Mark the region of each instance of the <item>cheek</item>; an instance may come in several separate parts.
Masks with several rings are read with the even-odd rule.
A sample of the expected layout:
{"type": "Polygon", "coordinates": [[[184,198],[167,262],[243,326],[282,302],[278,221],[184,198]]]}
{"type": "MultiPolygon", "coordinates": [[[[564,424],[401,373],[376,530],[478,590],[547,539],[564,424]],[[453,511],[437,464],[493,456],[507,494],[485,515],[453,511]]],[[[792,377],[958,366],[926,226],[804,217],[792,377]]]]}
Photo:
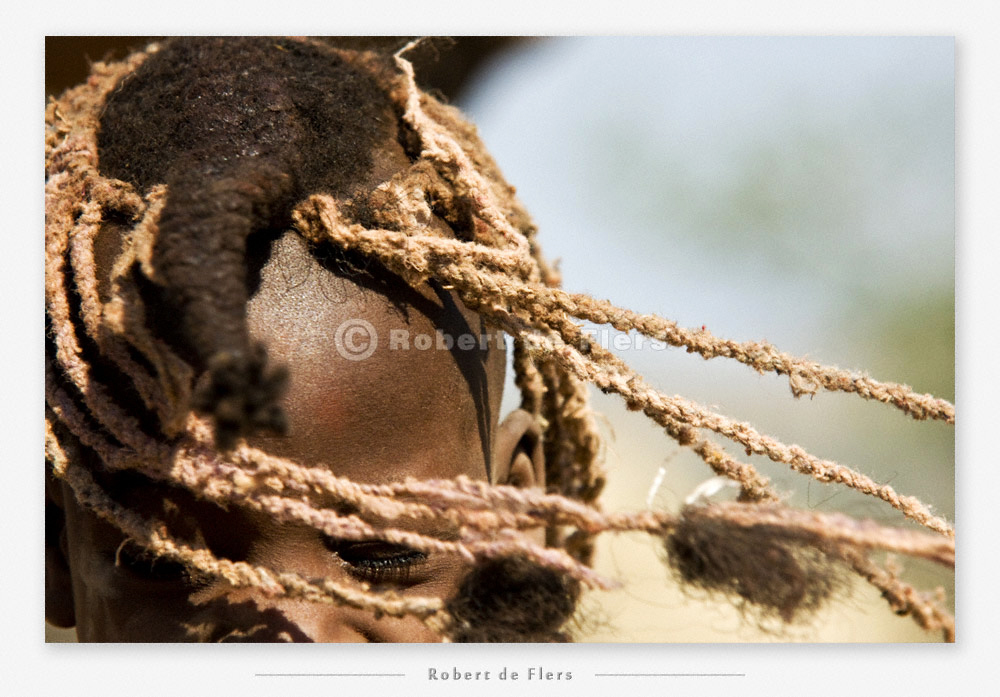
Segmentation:
{"type": "MultiPolygon", "coordinates": [[[[111,526],[82,511],[70,520],[69,535],[79,638],[85,642],[191,642],[434,642],[441,639],[416,618],[375,618],[372,612],[343,606],[267,594],[254,587],[236,588],[218,579],[196,590],[180,582],[156,582],[137,578],[125,565],[115,566],[115,553],[122,536],[111,526]]],[[[263,514],[199,511],[202,530],[240,530],[246,552],[235,559],[281,572],[293,572],[307,579],[327,578],[350,587],[361,587],[311,527],[278,524],[263,514]]],[[[447,598],[453,593],[464,570],[455,558],[431,557],[415,585],[393,589],[403,595],[447,598]]],[[[209,545],[214,548],[213,534],[207,536],[209,545]]]]}
{"type": "Polygon", "coordinates": [[[183,621],[190,614],[186,591],[157,589],[155,593],[126,577],[114,563],[113,555],[109,561],[103,552],[92,550],[81,550],[72,556],[74,602],[76,610],[77,629],[80,641],[184,641],[183,621]]]}
{"type": "MultiPolygon", "coordinates": [[[[375,617],[373,612],[331,603],[303,600],[285,596],[270,596],[255,587],[234,588],[221,581],[192,595],[191,602],[198,608],[188,622],[194,625],[193,638],[200,641],[249,642],[352,642],[438,642],[441,638],[416,618],[375,617]]],[[[289,528],[279,533],[262,533],[248,561],[281,571],[292,571],[307,579],[328,579],[342,586],[357,589],[362,587],[310,529],[289,528]]],[[[429,568],[420,573],[421,581],[411,586],[384,587],[403,596],[426,596],[446,598],[453,594],[462,571],[459,565],[450,563],[444,557],[428,561],[429,568]]]]}
{"type": "Polygon", "coordinates": [[[155,594],[115,564],[115,553],[123,537],[115,528],[73,505],[67,513],[67,538],[77,630],[80,641],[89,642],[117,641],[183,641],[184,632],[181,625],[190,612],[185,591],[161,586],[155,594]]]}

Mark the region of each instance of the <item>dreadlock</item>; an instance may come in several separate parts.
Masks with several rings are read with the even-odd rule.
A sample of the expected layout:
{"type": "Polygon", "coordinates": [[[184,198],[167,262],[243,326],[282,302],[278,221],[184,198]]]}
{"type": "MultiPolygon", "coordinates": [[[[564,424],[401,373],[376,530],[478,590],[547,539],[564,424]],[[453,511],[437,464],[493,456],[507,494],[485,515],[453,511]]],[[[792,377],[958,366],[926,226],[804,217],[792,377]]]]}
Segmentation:
{"type": "Polygon", "coordinates": [[[447,638],[472,641],[563,640],[581,587],[612,588],[615,583],[590,569],[595,536],[609,532],[641,532],[657,537],[677,578],[688,584],[730,594],[790,622],[815,608],[836,589],[841,569],[851,569],[880,589],[894,610],[953,640],[954,620],[932,596],[917,591],[870,558],[877,549],[954,566],[954,529],[927,506],[846,466],[817,457],[687,400],[656,391],[618,357],[588,339],[578,322],[586,321],[642,334],[705,357],[730,357],[759,371],[786,375],[794,395],[840,390],[895,406],[914,418],[955,422],[952,404],[908,389],[789,356],[766,343],[729,341],[561,289],[559,275],[540,253],[535,227],[476,134],[455,109],[420,91],[404,49],[395,54],[352,51],[309,40],[188,38],[151,46],[119,63],[95,63],[89,81],[51,101],[46,112],[46,458],[52,474],[68,483],[79,502],[113,524],[147,552],[243,587],[398,616],[415,615],[447,638]],[[250,447],[246,435],[285,429],[280,402],[288,377],[248,335],[245,307],[256,283],[258,238],[291,227],[315,248],[330,246],[376,262],[414,287],[433,281],[456,293],[464,304],[513,338],[513,363],[522,406],[544,426],[546,491],[491,485],[465,478],[366,485],[250,447]],[[260,510],[281,521],[304,523],[342,540],[378,539],[423,551],[455,555],[472,566],[453,599],[419,598],[229,560],[172,536],[162,521],[141,516],[107,494],[103,476],[123,470],[180,487],[212,502],[260,510]],[[626,401],[700,456],[713,472],[740,484],[737,503],[691,504],[679,512],[605,513],[597,502],[604,483],[598,429],[588,402],[589,383],[626,401]],[[934,534],[786,507],[763,475],[707,438],[707,430],[822,482],[837,482],[882,500],[934,534]],[[389,138],[400,142],[409,160],[408,169],[369,189],[373,150],[389,138]],[[448,540],[391,525],[412,520],[445,522],[460,535],[448,540]],[[329,494],[336,506],[316,506],[310,493],[329,494]],[[544,527],[546,546],[532,543],[526,533],[544,527]],[[107,277],[98,273],[100,254],[114,259],[107,277]],[[431,224],[436,217],[449,223],[453,238],[431,224]]]}

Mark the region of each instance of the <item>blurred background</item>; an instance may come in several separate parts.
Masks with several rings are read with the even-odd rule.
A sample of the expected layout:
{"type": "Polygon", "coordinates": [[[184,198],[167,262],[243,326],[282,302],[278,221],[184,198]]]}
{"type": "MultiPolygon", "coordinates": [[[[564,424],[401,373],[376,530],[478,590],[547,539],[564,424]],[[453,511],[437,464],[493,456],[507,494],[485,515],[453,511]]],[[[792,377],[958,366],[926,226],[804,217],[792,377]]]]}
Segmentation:
{"type": "MultiPolygon", "coordinates": [[[[463,37],[432,42],[414,55],[420,81],[462,109],[478,126],[483,139],[539,226],[547,255],[559,259],[565,287],[737,340],[768,340],[784,351],[954,400],[954,41],[950,38],[587,37],[574,38],[463,37]]],[[[954,521],[954,428],[939,422],[918,422],[889,407],[835,392],[794,400],[785,380],[718,359],[707,361],[674,348],[660,351],[634,343],[619,354],[660,390],[694,400],[820,457],[846,464],[932,505],[936,513],[954,521]]],[[[600,542],[597,568],[624,581],[623,590],[586,596],[579,641],[678,642],[814,641],[939,641],[906,618],[895,617],[875,590],[861,583],[806,623],[782,628],[760,625],[726,601],[679,589],[649,539],[618,537],[600,542]]],[[[594,391],[607,439],[607,510],[637,510],[650,506],[674,511],[711,472],[694,454],[680,449],[649,420],[594,391]]],[[[818,482],[756,457],[750,459],[794,505],[910,526],[882,502],[818,482]]],[[[49,37],[46,42],[46,93],[55,94],[86,77],[87,61],[145,45],[147,37],[49,37]]],[[[923,590],[942,585],[953,607],[954,578],[936,568],[906,560],[903,577],[923,590]]],[[[351,40],[396,47],[407,37],[351,40]]],[[[516,407],[516,390],[508,384],[506,408],[516,407]]]]}
{"type": "MultiPolygon", "coordinates": [[[[786,352],[893,381],[954,400],[954,44],[950,38],[592,38],[548,39],[518,46],[490,60],[457,98],[540,227],[543,249],[560,260],[566,287],[737,340],[768,340],[786,352]]],[[[785,380],[718,359],[709,362],[679,350],[640,350],[634,346],[618,353],[660,390],[692,399],[824,458],[844,463],[931,504],[938,514],[954,519],[954,429],[948,425],[915,421],[891,408],[844,394],[823,393],[795,400],[785,380]]],[[[650,540],[604,539],[597,566],[627,582],[623,591],[591,595],[585,639],[604,641],[938,641],[907,618],[894,617],[877,592],[861,583],[807,625],[763,632],[730,604],[682,592],[669,579],[650,540]]],[[[710,472],[693,453],[681,450],[644,416],[625,411],[619,399],[593,393],[609,437],[607,509],[632,510],[650,505],[674,510],[710,472]],[[650,489],[663,468],[662,484],[650,500],[650,489]]],[[[907,525],[885,503],[809,479],[755,456],[752,460],[795,505],[907,525]]],[[[944,586],[952,602],[952,575],[907,560],[906,577],[919,587],[944,586]]]]}

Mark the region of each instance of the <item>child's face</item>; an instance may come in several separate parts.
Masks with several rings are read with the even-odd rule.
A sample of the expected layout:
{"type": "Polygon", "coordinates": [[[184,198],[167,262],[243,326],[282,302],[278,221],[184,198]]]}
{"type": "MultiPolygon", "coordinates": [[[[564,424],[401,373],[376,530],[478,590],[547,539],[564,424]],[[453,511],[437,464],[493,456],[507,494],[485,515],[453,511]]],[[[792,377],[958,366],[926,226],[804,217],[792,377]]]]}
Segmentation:
{"type": "MultiPolygon", "coordinates": [[[[290,389],[283,403],[291,426],[286,437],[256,437],[251,444],[307,465],[326,465],[335,473],[360,482],[380,483],[405,478],[443,478],[464,475],[497,483],[540,484],[542,476],[536,427],[525,412],[517,412],[497,426],[506,357],[493,331],[486,350],[479,349],[478,336],[486,331],[478,316],[461,306],[449,292],[426,285],[418,291],[385,274],[347,278],[332,274],[313,258],[300,238],[290,232],[275,243],[247,312],[252,335],[266,344],[272,361],[290,368],[290,389]],[[474,334],[478,346],[471,349],[416,349],[417,335],[435,337],[436,331],[452,337],[474,334]],[[367,328],[374,329],[379,344],[368,358],[353,360],[365,345],[367,328]]],[[[122,547],[122,533],[78,506],[68,487],[52,484],[50,514],[64,513],[63,537],[53,525],[47,571],[47,616],[57,626],[76,625],[80,641],[434,641],[438,638],[416,619],[375,618],[370,612],[305,601],[268,597],[255,589],[235,589],[223,581],[193,579],[170,561],[147,562],[133,546],[122,547]]],[[[298,573],[308,578],[329,577],[346,583],[379,583],[405,594],[448,597],[465,570],[454,556],[420,554],[376,542],[340,543],[305,525],[279,523],[266,514],[234,507],[227,511],[185,492],[121,477],[111,484],[113,495],[146,515],[166,520],[175,536],[207,544],[217,556],[298,573]]]]}

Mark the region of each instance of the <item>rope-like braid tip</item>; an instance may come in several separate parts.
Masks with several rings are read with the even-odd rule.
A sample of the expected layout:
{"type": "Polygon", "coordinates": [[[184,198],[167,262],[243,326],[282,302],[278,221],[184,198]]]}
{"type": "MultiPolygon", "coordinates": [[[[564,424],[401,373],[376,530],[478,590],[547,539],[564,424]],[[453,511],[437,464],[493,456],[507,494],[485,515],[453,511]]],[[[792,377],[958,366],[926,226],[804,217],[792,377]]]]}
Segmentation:
{"type": "Polygon", "coordinates": [[[195,394],[193,400],[195,409],[211,415],[214,419],[216,448],[226,451],[231,450],[240,438],[258,431],[265,431],[279,435],[287,434],[287,417],[279,402],[288,388],[288,370],[283,366],[268,368],[266,361],[266,352],[262,344],[255,344],[248,354],[238,351],[218,352],[210,359],[207,381],[195,394]]]}

